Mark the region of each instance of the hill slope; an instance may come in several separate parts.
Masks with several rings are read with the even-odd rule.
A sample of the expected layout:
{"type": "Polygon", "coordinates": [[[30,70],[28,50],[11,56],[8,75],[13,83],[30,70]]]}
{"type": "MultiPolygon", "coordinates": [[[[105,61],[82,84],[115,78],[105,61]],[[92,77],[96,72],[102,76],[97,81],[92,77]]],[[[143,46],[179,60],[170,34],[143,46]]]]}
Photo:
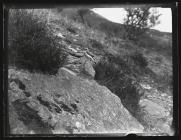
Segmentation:
{"type": "MultiPolygon", "coordinates": [[[[116,132],[123,133],[142,133],[142,135],[173,135],[172,126],[172,109],[173,105],[172,96],[172,86],[171,82],[172,77],[171,42],[170,35],[166,35],[156,31],[144,35],[137,45],[130,41],[125,40],[120,37],[121,30],[120,25],[111,22],[91,12],[85,14],[83,23],[76,12],[80,9],[64,9],[60,12],[54,10],[46,10],[48,19],[49,29],[52,30],[58,44],[62,47],[68,56],[65,63],[56,76],[51,76],[35,72],[34,74],[23,70],[12,68],[9,72],[9,78],[10,122],[11,134],[24,133],[56,134],[65,133],[99,133],[108,132],[112,133],[116,132]],[[19,108],[23,106],[22,112],[19,108]],[[101,25],[105,24],[105,28],[101,25]],[[116,29],[118,33],[114,33],[116,29]],[[26,115],[28,112],[29,116],[26,115]]],[[[35,14],[39,15],[40,10],[34,10],[35,14]]]]}

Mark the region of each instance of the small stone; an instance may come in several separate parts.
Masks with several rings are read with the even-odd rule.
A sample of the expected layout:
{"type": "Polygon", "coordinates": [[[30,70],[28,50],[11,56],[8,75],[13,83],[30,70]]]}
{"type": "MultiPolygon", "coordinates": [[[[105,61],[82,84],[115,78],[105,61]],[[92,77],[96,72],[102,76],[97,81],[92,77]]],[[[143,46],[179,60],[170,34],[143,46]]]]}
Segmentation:
{"type": "Polygon", "coordinates": [[[63,38],[65,38],[63,34],[62,36],[62,33],[58,33],[57,36],[63,38]]]}
{"type": "Polygon", "coordinates": [[[146,84],[141,84],[141,86],[145,89],[149,89],[147,90],[151,89],[151,86],[146,84]]]}
{"type": "Polygon", "coordinates": [[[152,96],[151,95],[147,95],[148,98],[152,98],[152,96]]]}
{"type": "Polygon", "coordinates": [[[26,76],[25,76],[24,79],[28,81],[32,80],[28,77],[26,76]]]}
{"type": "Polygon", "coordinates": [[[34,134],[36,133],[32,130],[31,129],[30,134],[34,134]]]}
{"type": "Polygon", "coordinates": [[[81,128],[81,123],[80,122],[76,122],[75,125],[77,128],[81,128]]]}
{"type": "Polygon", "coordinates": [[[92,124],[89,120],[87,123],[88,126],[91,126],[92,124]]]}
{"type": "Polygon", "coordinates": [[[73,129],[73,133],[78,133],[79,132],[78,129],[73,129]]]}

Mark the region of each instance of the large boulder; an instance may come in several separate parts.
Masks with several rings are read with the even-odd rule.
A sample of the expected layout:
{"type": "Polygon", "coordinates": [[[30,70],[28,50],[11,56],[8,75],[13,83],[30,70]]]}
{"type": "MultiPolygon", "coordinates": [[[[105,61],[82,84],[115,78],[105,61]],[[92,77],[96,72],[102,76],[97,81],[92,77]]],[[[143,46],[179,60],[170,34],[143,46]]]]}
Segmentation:
{"type": "Polygon", "coordinates": [[[143,107],[145,111],[149,112],[149,114],[158,118],[163,118],[167,116],[168,116],[168,114],[169,112],[164,108],[158,104],[151,101],[147,99],[144,99],[140,101],[141,108],[142,107],[143,107]]]}
{"type": "Polygon", "coordinates": [[[75,74],[69,70],[65,68],[61,68],[59,72],[56,76],[45,75],[36,73],[30,73],[25,71],[15,70],[13,69],[9,70],[9,86],[8,90],[9,108],[9,116],[10,134],[50,134],[95,133],[115,133],[118,135],[124,135],[128,133],[143,133],[143,127],[123,106],[120,99],[115,95],[107,88],[103,86],[100,86],[97,82],[92,79],[84,79],[83,77],[79,77],[75,74]]]}
{"type": "Polygon", "coordinates": [[[172,128],[172,117],[168,110],[167,110],[162,106],[148,99],[142,99],[139,104],[140,104],[141,109],[143,113],[142,114],[141,119],[143,123],[151,128],[151,132],[152,131],[155,133],[163,133],[167,135],[173,135],[174,133],[173,129],[172,128]]]}
{"type": "Polygon", "coordinates": [[[93,67],[91,62],[90,61],[86,61],[83,66],[84,73],[92,77],[93,79],[95,75],[95,71],[93,67]]]}

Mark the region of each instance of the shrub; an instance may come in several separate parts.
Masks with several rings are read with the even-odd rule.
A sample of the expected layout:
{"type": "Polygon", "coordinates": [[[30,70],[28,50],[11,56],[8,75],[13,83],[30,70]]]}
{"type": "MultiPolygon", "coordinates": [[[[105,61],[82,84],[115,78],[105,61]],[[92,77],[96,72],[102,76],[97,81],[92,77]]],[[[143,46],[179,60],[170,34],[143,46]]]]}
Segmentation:
{"type": "Polygon", "coordinates": [[[75,34],[76,34],[76,29],[72,27],[68,27],[67,30],[72,33],[75,34]]]}
{"type": "Polygon", "coordinates": [[[10,65],[13,64],[17,66],[18,67],[27,69],[31,71],[37,70],[43,72],[51,74],[55,74],[60,66],[62,66],[64,62],[66,55],[63,53],[62,48],[58,47],[58,45],[53,37],[53,35],[49,29],[48,28],[47,22],[45,18],[41,18],[34,14],[34,12],[32,11],[16,9],[17,10],[10,10],[9,19],[9,32],[8,36],[9,42],[9,61],[10,65]]]}
{"type": "Polygon", "coordinates": [[[139,109],[139,102],[140,98],[142,95],[139,91],[137,82],[132,79],[131,76],[131,72],[129,68],[125,63],[123,60],[118,57],[115,57],[111,55],[107,55],[109,56],[102,58],[99,63],[95,65],[95,72],[96,70],[95,80],[97,80],[100,84],[105,86],[107,87],[121,99],[123,104],[131,113],[135,113],[135,111],[139,109]]]}
{"type": "Polygon", "coordinates": [[[77,12],[80,17],[82,21],[82,23],[85,23],[84,15],[86,15],[89,11],[89,9],[79,9],[77,12]]]}
{"type": "Polygon", "coordinates": [[[126,17],[123,24],[126,31],[125,38],[126,39],[132,40],[136,42],[137,42],[138,37],[144,34],[147,30],[156,25],[159,24],[160,21],[158,20],[160,15],[156,10],[151,12],[149,7],[140,8],[142,7],[139,8],[125,8],[126,14],[127,12],[126,17]]]}
{"type": "Polygon", "coordinates": [[[142,53],[136,52],[130,57],[134,60],[134,63],[142,67],[146,67],[148,64],[147,60],[146,59],[143,55],[142,53]]]}
{"type": "Polygon", "coordinates": [[[90,39],[90,43],[92,47],[92,48],[96,48],[100,50],[102,50],[104,47],[101,43],[96,40],[92,39],[90,39]]]}

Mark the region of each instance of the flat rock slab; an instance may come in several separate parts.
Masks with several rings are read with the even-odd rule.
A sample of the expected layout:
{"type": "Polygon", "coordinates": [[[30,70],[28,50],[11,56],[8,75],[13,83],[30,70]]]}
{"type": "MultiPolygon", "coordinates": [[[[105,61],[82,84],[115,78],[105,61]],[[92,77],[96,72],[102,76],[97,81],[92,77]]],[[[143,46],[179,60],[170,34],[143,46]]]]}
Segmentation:
{"type": "Polygon", "coordinates": [[[98,84],[96,81],[79,77],[70,71],[65,68],[61,68],[56,76],[45,75],[43,74],[25,72],[11,69],[9,72],[9,93],[8,91],[9,99],[9,111],[10,129],[11,134],[76,134],[87,133],[91,134],[102,133],[114,133],[120,135],[124,135],[130,133],[142,133],[144,128],[129,112],[122,104],[120,99],[115,95],[107,88],[98,84]],[[20,89],[19,84],[13,81],[13,76],[24,84],[24,88],[20,89]],[[28,97],[25,95],[25,91],[31,93],[28,97]],[[32,80],[26,80],[24,77],[25,75],[32,80]]]}
{"type": "Polygon", "coordinates": [[[151,115],[156,116],[159,118],[163,118],[167,116],[167,112],[169,112],[164,108],[158,104],[151,101],[147,99],[142,99],[144,100],[140,100],[140,106],[145,108],[143,109],[146,111],[151,115]]]}

